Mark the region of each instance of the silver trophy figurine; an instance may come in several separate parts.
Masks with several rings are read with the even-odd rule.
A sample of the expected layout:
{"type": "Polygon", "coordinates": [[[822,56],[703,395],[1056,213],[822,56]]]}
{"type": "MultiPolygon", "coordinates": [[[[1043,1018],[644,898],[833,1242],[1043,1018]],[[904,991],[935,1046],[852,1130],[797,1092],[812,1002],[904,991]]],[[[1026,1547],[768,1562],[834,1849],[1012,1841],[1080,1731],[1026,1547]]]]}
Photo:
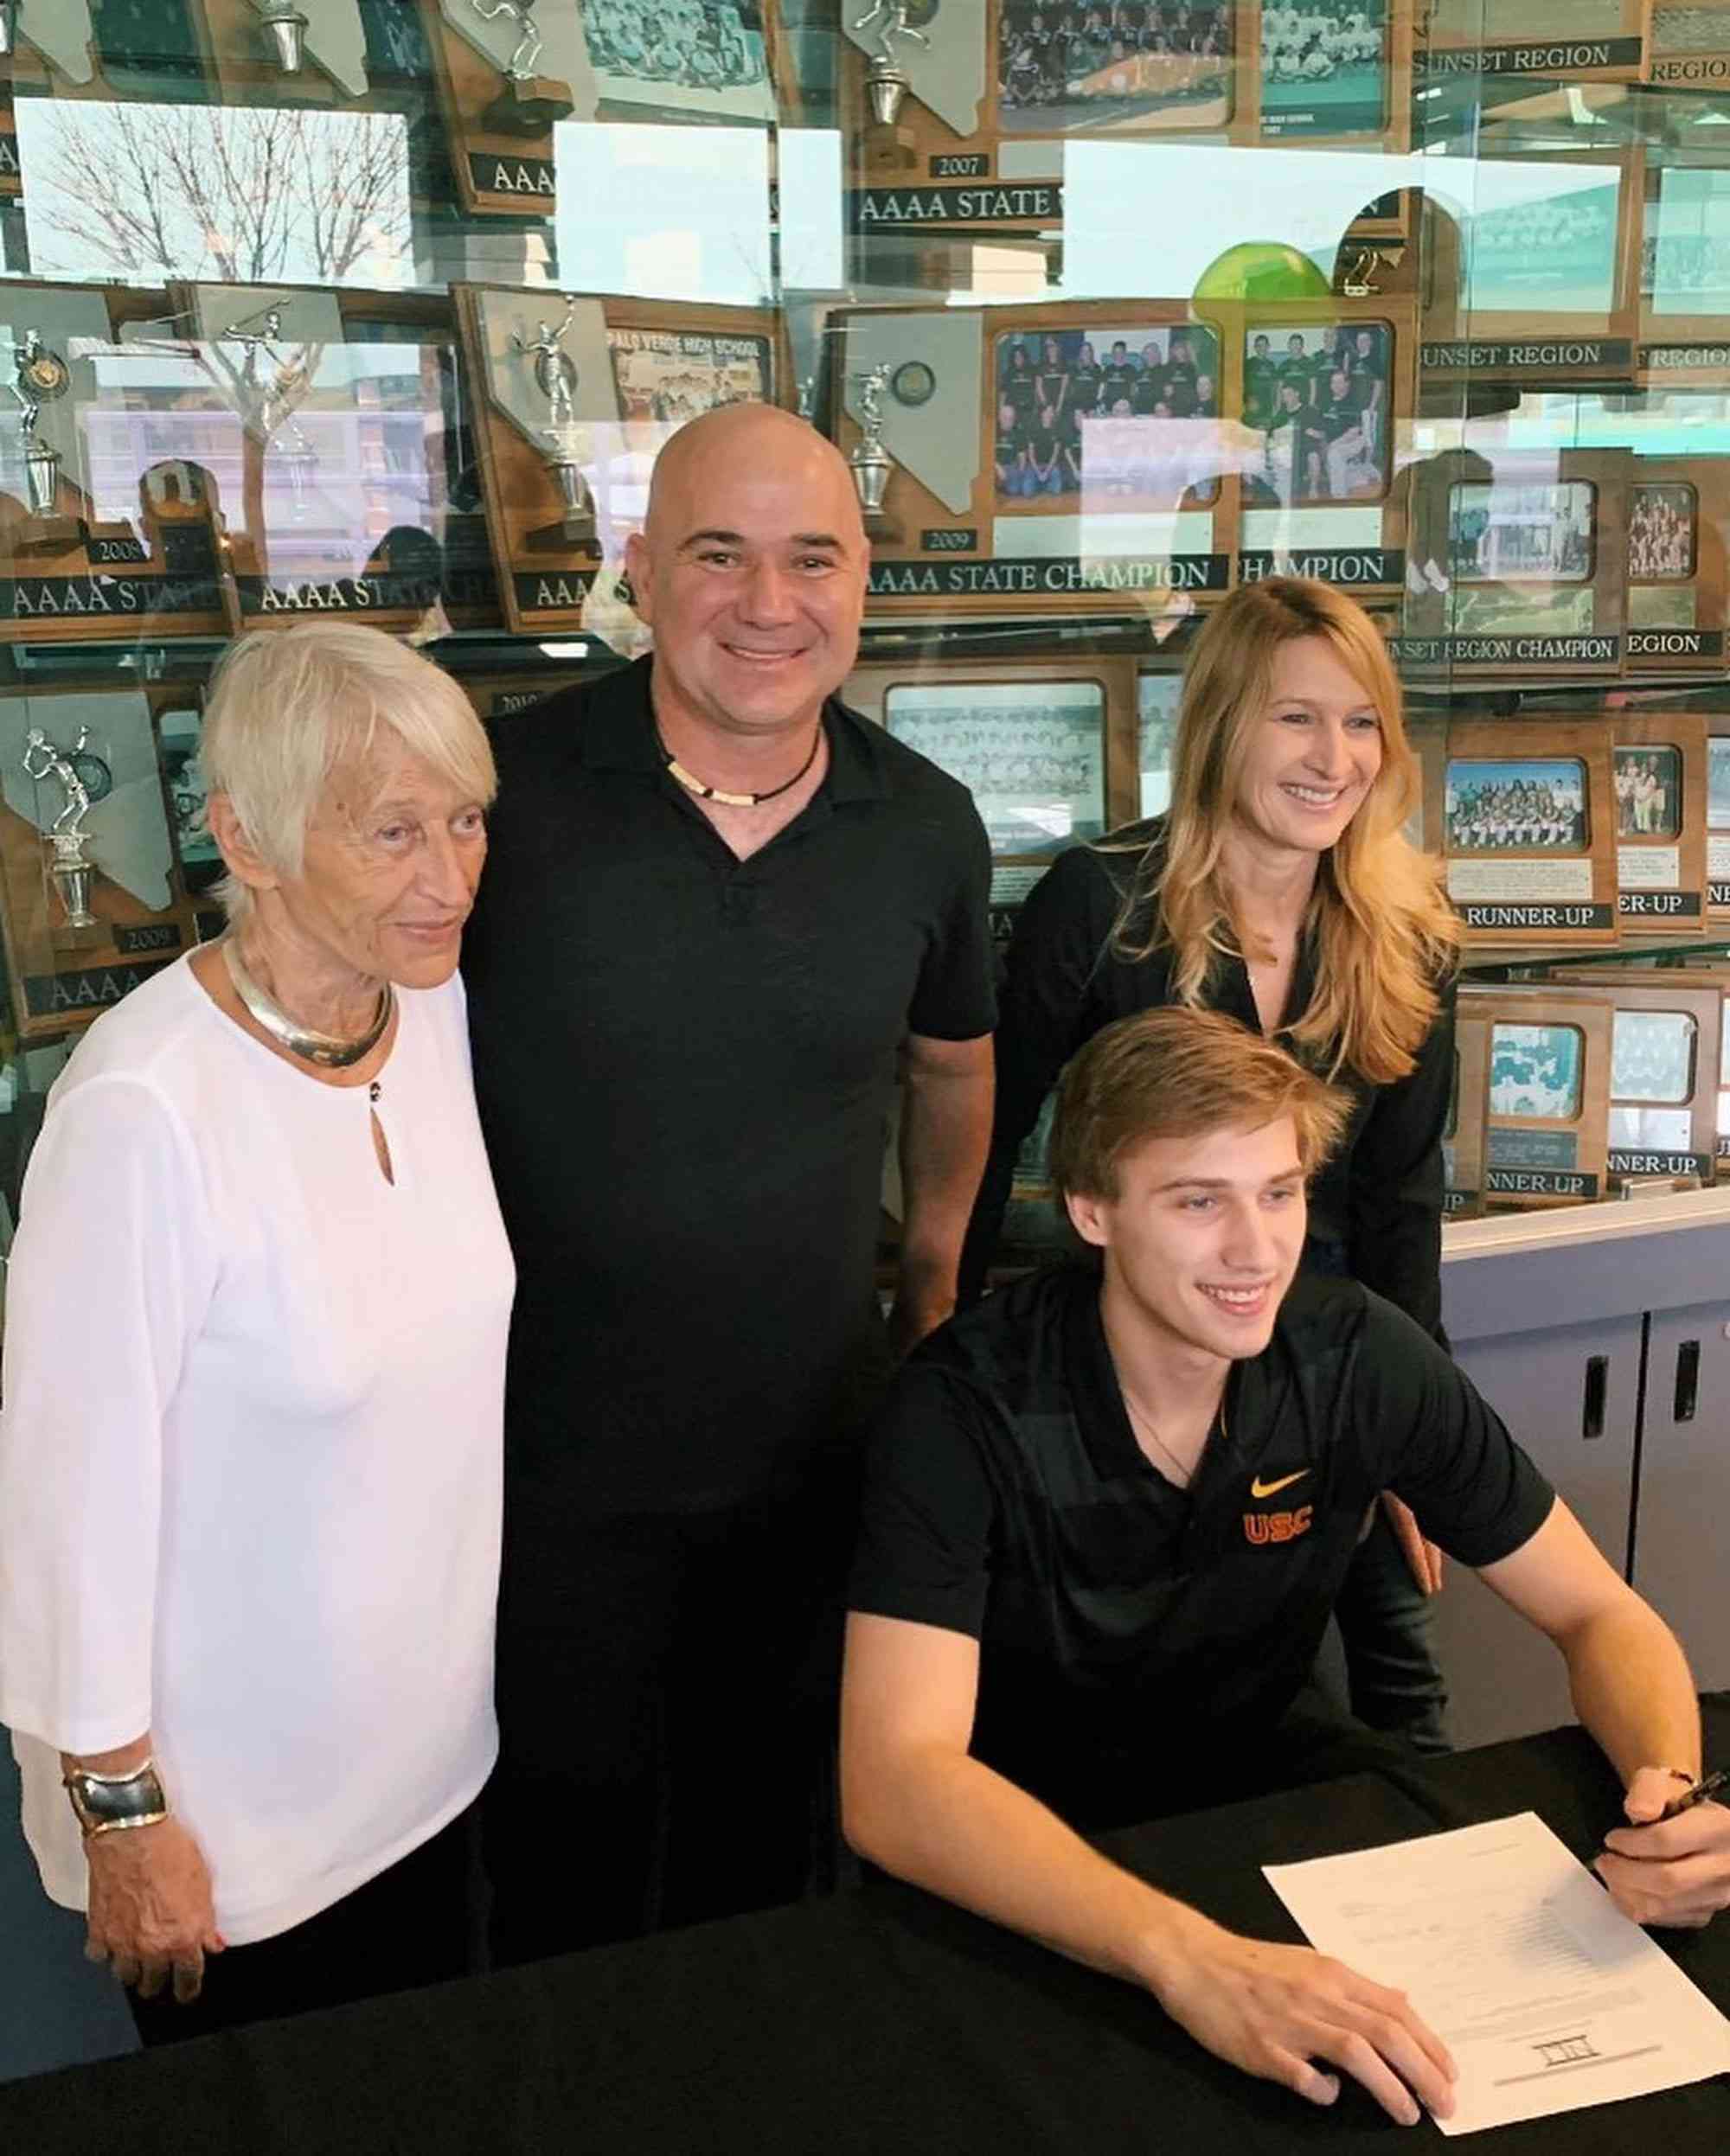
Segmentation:
{"type": "Polygon", "coordinates": [[[519,41],[503,67],[506,90],[484,112],[482,125],[491,131],[529,138],[544,136],[555,122],[568,117],[574,108],[568,85],[536,72],[545,38],[534,16],[534,0],[497,0],[490,6],[479,0],[469,0],[469,4],[484,21],[491,22],[503,16],[517,24],[519,41]]]}
{"type": "Polygon", "coordinates": [[[862,436],[848,459],[861,507],[867,521],[881,518],[887,484],[893,464],[882,443],[883,414],[881,399],[893,371],[887,363],[849,375],[857,387],[862,436]]]}
{"type": "Polygon", "coordinates": [[[514,332],[510,342],[532,365],[535,383],[548,406],[548,420],[539,430],[542,455],[560,491],[564,510],[564,536],[586,537],[593,525],[593,506],[581,466],[586,430],[578,423],[574,399],[580,379],[578,368],[562,344],[575,316],[576,298],[567,295],[563,317],[555,324],[540,319],[533,341],[514,332]]]}
{"type": "Polygon", "coordinates": [[[22,759],[23,771],[37,784],[52,777],[65,795],[63,805],[46,834],[52,853],[49,872],[66,913],[65,928],[80,931],[99,925],[89,903],[95,867],[84,853],[87,837],[81,827],[92,804],[91,791],[80,771],[80,759],[87,763],[87,729],[82,727],[71,752],[64,752],[35,726],[29,733],[22,759]]]}
{"type": "Polygon", "coordinates": [[[70,373],[64,360],[43,344],[36,330],[26,330],[23,346],[16,351],[11,391],[19,406],[29,505],[33,516],[52,517],[56,510],[61,457],[36,432],[42,407],[65,395],[70,386],[70,373]]]}
{"type": "Polygon", "coordinates": [[[0,57],[12,56],[16,51],[20,0],[0,0],[0,57]]]}
{"type": "Polygon", "coordinates": [[[278,67],[282,73],[292,75],[302,71],[305,55],[304,41],[310,18],[295,4],[295,0],[259,0],[259,10],[273,46],[278,67]]]}
{"type": "Polygon", "coordinates": [[[929,48],[932,41],[924,30],[914,26],[909,18],[913,10],[908,0],[875,0],[875,5],[849,26],[856,34],[875,29],[878,50],[871,58],[868,87],[874,120],[881,127],[894,127],[910,86],[909,76],[896,57],[894,47],[899,40],[929,48]]]}

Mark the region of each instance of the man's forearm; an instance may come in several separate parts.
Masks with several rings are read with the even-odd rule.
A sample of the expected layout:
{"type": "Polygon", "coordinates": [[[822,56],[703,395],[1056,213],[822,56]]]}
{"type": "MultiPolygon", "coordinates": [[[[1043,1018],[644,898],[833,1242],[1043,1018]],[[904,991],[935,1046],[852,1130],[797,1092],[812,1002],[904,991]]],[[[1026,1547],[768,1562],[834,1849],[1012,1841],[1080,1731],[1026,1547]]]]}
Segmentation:
{"type": "Polygon", "coordinates": [[[929,1755],[891,1777],[867,1801],[843,1787],[844,1828],[851,1846],[887,1871],[1091,1967],[1148,1988],[1157,1994],[1183,1954],[1185,1940],[1214,1930],[1208,1920],[1112,1864],[1036,1800],[971,1756],[929,1755]]]}
{"type": "Polygon", "coordinates": [[[962,1247],[983,1173],[991,1128],[992,1081],[990,1070],[967,1075],[908,1075],[903,1098],[900,1152],[903,1200],[900,1281],[901,1293],[952,1305],[962,1247]]]}
{"type": "Polygon", "coordinates": [[[1697,1771],[1701,1759],[1697,1688],[1681,1648],[1669,1630],[1650,1609],[1632,1596],[1587,1622],[1560,1642],[1568,1671],[1571,1693],[1579,1719],[1614,1765],[1625,1785],[1642,1765],[1697,1771]]]}

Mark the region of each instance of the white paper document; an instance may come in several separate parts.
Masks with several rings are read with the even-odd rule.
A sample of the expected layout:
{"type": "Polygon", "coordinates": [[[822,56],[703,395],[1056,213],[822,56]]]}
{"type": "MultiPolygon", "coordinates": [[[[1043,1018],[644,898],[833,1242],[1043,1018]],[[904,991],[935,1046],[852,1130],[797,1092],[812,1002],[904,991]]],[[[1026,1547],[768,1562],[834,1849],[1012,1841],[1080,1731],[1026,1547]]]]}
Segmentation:
{"type": "Polygon", "coordinates": [[[1312,1945],[1374,1981],[1405,1991],[1419,2017],[1448,2044],[1458,2070],[1455,2116],[1437,2124],[1456,2134],[1653,2092],[1730,2071],[1730,2023],[1643,1930],[1618,1910],[1602,1887],[1534,1813],[1311,1862],[1265,1867],[1265,1876],[1312,1945]]]}

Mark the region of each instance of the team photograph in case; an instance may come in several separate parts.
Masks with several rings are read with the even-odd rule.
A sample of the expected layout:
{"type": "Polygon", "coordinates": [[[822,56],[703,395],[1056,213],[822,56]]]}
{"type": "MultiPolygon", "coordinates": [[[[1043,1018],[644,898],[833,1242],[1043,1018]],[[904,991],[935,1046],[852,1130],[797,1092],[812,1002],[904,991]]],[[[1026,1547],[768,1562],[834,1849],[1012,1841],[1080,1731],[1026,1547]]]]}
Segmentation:
{"type": "Polygon", "coordinates": [[[1608,1104],[1614,1014],[1611,1001],[1584,992],[1481,988],[1468,985],[1459,992],[1459,1010],[1486,1026],[1483,1187],[1486,1211],[1495,1212],[1592,1202],[1605,1195],[1607,1174],[1608,1104]]]}
{"type": "Polygon", "coordinates": [[[1656,458],[1641,454],[1632,463],[1627,490],[1627,588],[1625,645],[1629,671],[1714,671],[1723,662],[1727,619],[1726,526],[1730,517],[1730,457],[1717,455],[1656,458]]]}
{"type": "Polygon", "coordinates": [[[1249,329],[1243,361],[1242,420],[1263,436],[1261,452],[1246,488],[1247,507],[1379,499],[1386,492],[1389,476],[1391,328],[1382,322],[1249,329]]]}
{"type": "Polygon", "coordinates": [[[1220,483],[1218,355],[1213,332],[1201,324],[1124,330],[1109,323],[1098,329],[1051,329],[1033,336],[1014,329],[997,336],[996,368],[999,435],[994,464],[999,505],[1070,497],[1074,508],[1137,501],[1161,509],[1214,501],[1220,483]]]}
{"type": "Polygon", "coordinates": [[[1612,777],[1613,729],[1606,718],[1543,722],[1478,720],[1413,728],[1425,779],[1422,842],[1444,858],[1445,887],[1461,918],[1464,944],[1477,948],[1566,943],[1613,944],[1618,937],[1618,847],[1612,777]]]}
{"type": "Polygon", "coordinates": [[[1641,937],[1700,933],[1706,918],[1708,742],[1706,718],[1697,713],[1622,710],[1613,713],[1612,781],[1615,800],[1619,905],[1625,930],[1641,937]]]}
{"type": "Polygon", "coordinates": [[[1608,1115],[1608,1172],[1612,1193],[1631,1182],[1670,1187],[1678,1178],[1708,1185],[1714,1180],[1719,1097],[1722,1076],[1722,998],[1718,984],[1678,969],[1656,973],[1614,968],[1572,969],[1558,965],[1552,978],[1611,1003],[1614,1012],[1608,1115]]]}
{"type": "Polygon", "coordinates": [[[830,317],[826,406],[830,431],[850,465],[873,550],[869,586],[873,613],[1130,611],[1162,621],[1186,618],[1229,590],[1240,456],[1222,416],[1221,332],[1179,300],[1013,306],[838,310],[830,317]]]}

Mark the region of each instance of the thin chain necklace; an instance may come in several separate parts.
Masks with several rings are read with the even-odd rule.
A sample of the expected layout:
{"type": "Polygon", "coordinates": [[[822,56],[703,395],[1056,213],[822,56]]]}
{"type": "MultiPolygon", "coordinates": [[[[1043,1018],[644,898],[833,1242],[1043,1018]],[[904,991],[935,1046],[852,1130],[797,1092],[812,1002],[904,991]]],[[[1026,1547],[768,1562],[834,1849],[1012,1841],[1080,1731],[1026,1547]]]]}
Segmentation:
{"type": "Polygon", "coordinates": [[[815,763],[823,739],[823,729],[820,720],[815,730],[810,752],[799,769],[786,781],[774,788],[760,792],[734,792],[710,786],[687,770],[668,749],[657,724],[655,729],[656,742],[669,773],[685,789],[700,798],[731,807],[747,808],[767,803],[793,789],[807,776],[815,763]]]}
{"type": "MultiPolygon", "coordinates": [[[[1187,1489],[1190,1484],[1199,1462],[1187,1468],[1164,1442],[1148,1417],[1120,1380],[1120,1390],[1132,1423],[1144,1433],[1176,1472],[1179,1487],[1187,1489]]],[[[1217,1412],[1222,1440],[1227,1433],[1223,1391],[1217,1412]]]]}
{"type": "MultiPolygon", "coordinates": [[[[285,1012],[254,980],[240,956],[237,938],[232,933],[223,938],[222,950],[229,976],[243,1005],[258,1024],[290,1052],[322,1068],[343,1069],[360,1062],[379,1043],[394,1011],[394,988],[388,980],[381,988],[375,1018],[365,1033],[357,1040],[347,1040],[304,1027],[285,1012]]],[[[380,1089],[374,1087],[370,1097],[376,1102],[380,1089]]]]}

